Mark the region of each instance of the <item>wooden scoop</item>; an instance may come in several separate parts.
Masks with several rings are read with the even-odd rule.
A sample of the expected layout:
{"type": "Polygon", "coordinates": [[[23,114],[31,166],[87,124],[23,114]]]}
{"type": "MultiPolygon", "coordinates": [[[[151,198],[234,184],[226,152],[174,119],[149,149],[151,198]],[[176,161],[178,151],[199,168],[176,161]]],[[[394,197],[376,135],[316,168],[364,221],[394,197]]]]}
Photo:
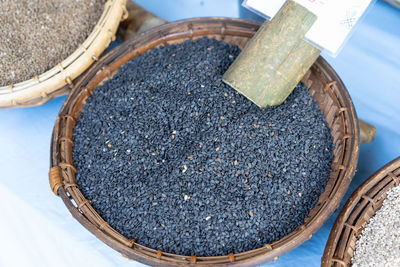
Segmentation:
{"type": "MultiPolygon", "coordinates": [[[[260,106],[273,105],[278,105],[284,101],[321,53],[319,50],[302,39],[317,17],[303,7],[290,0],[285,5],[270,23],[266,21],[225,74],[223,80],[260,106]],[[282,39],[286,41],[282,45],[282,39]],[[257,87],[257,91],[252,90],[257,87]]],[[[127,5],[128,17],[119,27],[119,37],[123,40],[127,40],[140,33],[150,28],[166,23],[166,21],[159,18],[132,1],[128,1],[127,5]]],[[[361,143],[370,142],[375,138],[376,130],[373,126],[360,120],[360,129],[361,143]]]]}
{"type": "Polygon", "coordinates": [[[118,37],[123,41],[129,40],[131,38],[152,28],[166,23],[166,21],[158,17],[150,12],[139,5],[135,3],[130,0],[127,0],[126,6],[128,14],[128,18],[120,23],[120,26],[118,32],[118,37]]]}
{"type": "Polygon", "coordinates": [[[261,108],[268,106],[280,105],[290,94],[301,79],[320,55],[321,51],[302,39],[316,20],[316,16],[307,9],[293,1],[288,0],[271,22],[266,21],[260,28],[255,35],[249,42],[238,57],[226,72],[223,77],[223,81],[245,96],[261,108]]]}

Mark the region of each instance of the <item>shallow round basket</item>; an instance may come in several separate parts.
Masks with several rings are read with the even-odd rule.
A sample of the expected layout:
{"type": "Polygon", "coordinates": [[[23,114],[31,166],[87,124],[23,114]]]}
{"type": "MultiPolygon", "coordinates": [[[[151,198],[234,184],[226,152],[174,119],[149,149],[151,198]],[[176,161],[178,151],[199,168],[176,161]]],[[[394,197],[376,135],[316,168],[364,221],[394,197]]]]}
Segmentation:
{"type": "Polygon", "coordinates": [[[83,43],[71,55],[51,69],[33,78],[16,84],[0,87],[0,108],[22,107],[40,105],[45,103],[55,97],[66,94],[73,86],[73,81],[98,59],[102,53],[109,45],[111,41],[115,39],[115,35],[120,21],[128,16],[125,8],[126,0],[108,0],[105,4],[103,13],[98,22],[91,33],[83,43]]]}
{"type": "Polygon", "coordinates": [[[274,260],[311,238],[312,234],[317,231],[337,208],[349,185],[354,175],[358,158],[359,146],[359,133],[358,122],[352,102],[342,82],[333,69],[320,57],[303,80],[313,97],[318,103],[326,118],[335,143],[334,156],[330,178],[316,205],[309,213],[303,224],[281,239],[257,249],[237,254],[209,257],[182,256],[151,249],[123,236],[115,230],[105,221],[101,217],[84,197],[77,184],[76,177],[76,170],[72,156],[74,128],[87,98],[92,96],[93,90],[107,79],[111,79],[118,68],[133,58],[155,47],[168,44],[181,43],[186,40],[192,40],[206,36],[216,38],[243,48],[247,42],[255,33],[260,25],[256,22],[239,19],[221,18],[195,18],[162,25],[134,38],[118,47],[103,57],[103,59],[92,66],[73,89],[57,117],[52,138],[50,181],[51,190],[60,196],[74,217],[84,226],[101,240],[127,257],[150,265],[177,266],[189,264],[208,265],[234,265],[251,266],[274,260]]]}
{"type": "Polygon", "coordinates": [[[368,223],[371,217],[380,209],[387,194],[392,188],[399,185],[400,181],[400,156],[383,167],[374,174],[359,187],[351,196],[341,211],[332,229],[327,242],[322,260],[322,266],[338,266],[336,267],[350,266],[351,262],[356,246],[356,242],[363,229],[368,223]]]}

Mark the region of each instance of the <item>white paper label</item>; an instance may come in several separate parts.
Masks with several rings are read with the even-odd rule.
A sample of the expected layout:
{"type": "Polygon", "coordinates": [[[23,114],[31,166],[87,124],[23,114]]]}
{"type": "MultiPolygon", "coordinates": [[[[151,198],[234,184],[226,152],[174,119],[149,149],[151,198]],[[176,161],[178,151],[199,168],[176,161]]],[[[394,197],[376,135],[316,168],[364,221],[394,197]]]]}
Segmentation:
{"type": "MultiPolygon", "coordinates": [[[[353,27],[368,7],[372,0],[294,0],[312,12],[317,16],[317,20],[306,34],[305,39],[321,49],[324,49],[333,55],[336,55],[348,37],[353,27]]],[[[246,0],[243,4],[244,6],[269,19],[272,19],[284,4],[286,0],[246,0]]]]}

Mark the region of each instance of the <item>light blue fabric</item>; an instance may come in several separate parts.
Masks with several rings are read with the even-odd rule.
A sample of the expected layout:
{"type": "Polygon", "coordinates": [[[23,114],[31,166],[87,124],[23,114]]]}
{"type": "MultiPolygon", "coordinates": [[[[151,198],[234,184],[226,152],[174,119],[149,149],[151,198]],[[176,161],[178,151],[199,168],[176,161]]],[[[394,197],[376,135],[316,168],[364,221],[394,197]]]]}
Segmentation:
{"type": "MultiPolygon", "coordinates": [[[[30,266],[80,266],[85,262],[79,259],[82,255],[82,250],[86,251],[85,258],[98,266],[141,266],[141,264],[129,261],[97,239],[73,219],[60,199],[55,197],[50,190],[48,183],[49,156],[51,132],[58,112],[66,97],[60,97],[40,107],[18,109],[0,110],[0,208],[2,215],[0,222],[0,235],[3,239],[0,243],[0,266],[26,266],[28,262],[30,266]],[[32,214],[39,219],[29,220],[20,214],[32,214]],[[57,262],[52,258],[49,251],[57,251],[57,262]],[[21,253],[20,248],[26,253],[21,253]]],[[[345,83],[353,100],[359,117],[377,127],[377,139],[371,143],[361,145],[358,171],[351,185],[347,196],[372,173],[389,161],[400,155],[400,11],[379,0],[366,16],[336,59],[324,55],[345,83]]],[[[224,16],[237,17],[239,13],[237,0],[138,0],[137,2],[164,19],[173,20],[198,16],[224,16]]],[[[324,247],[337,213],[307,242],[267,266],[319,266],[324,247]]]]}

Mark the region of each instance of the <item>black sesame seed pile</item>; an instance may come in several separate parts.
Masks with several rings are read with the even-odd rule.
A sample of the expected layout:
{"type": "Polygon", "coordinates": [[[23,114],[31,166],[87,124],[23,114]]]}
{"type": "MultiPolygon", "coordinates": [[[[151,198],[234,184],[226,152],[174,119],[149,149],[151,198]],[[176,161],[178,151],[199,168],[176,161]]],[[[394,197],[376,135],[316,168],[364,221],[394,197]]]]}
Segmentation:
{"type": "Polygon", "coordinates": [[[313,208],[328,179],[332,158],[333,142],[323,114],[304,86],[300,83],[283,105],[262,110],[221,81],[221,77],[240,52],[240,48],[212,39],[203,38],[196,41],[156,48],[130,61],[121,68],[116,76],[94,91],[94,95],[88,99],[75,128],[73,157],[77,170],[77,181],[84,195],[105,220],[119,232],[143,245],[166,252],[188,255],[207,256],[242,252],[257,248],[283,237],[302,224],[309,211],[313,208]]]}

